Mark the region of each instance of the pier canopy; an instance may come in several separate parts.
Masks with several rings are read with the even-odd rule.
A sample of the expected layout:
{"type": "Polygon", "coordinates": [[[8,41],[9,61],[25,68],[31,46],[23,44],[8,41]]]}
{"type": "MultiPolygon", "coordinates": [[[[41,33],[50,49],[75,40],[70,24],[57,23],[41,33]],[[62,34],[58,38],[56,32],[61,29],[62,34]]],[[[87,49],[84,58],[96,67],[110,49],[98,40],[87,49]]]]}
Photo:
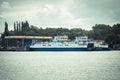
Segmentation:
{"type": "Polygon", "coordinates": [[[51,40],[52,38],[53,37],[42,36],[5,36],[5,39],[39,39],[44,40],[42,39],[51,40]]]}
{"type": "Polygon", "coordinates": [[[32,44],[38,42],[36,41],[46,42],[44,41],[49,41],[53,39],[52,37],[44,36],[5,36],[5,45],[8,51],[9,50],[21,50],[25,49],[25,48],[30,46],[32,44]]]}

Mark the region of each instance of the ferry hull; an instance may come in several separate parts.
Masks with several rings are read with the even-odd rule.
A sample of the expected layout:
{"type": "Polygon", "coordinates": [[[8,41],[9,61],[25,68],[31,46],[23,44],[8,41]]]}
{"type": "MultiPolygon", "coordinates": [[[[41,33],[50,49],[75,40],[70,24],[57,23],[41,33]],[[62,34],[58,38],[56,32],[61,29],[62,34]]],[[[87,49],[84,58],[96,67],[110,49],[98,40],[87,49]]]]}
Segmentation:
{"type": "Polygon", "coordinates": [[[98,51],[110,51],[112,49],[108,48],[96,48],[93,50],[98,51]]]}
{"type": "Polygon", "coordinates": [[[30,51],[92,51],[92,49],[84,48],[30,48],[30,51]]]}

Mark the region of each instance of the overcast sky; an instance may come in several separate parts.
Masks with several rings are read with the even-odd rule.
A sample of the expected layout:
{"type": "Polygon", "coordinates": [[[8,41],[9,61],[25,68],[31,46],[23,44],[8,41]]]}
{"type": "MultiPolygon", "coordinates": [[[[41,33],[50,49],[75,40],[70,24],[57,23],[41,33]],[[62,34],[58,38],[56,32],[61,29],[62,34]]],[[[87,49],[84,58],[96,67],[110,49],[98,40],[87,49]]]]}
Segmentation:
{"type": "Polygon", "coordinates": [[[96,24],[107,24],[112,25],[120,22],[120,0],[0,0],[0,33],[3,32],[4,26],[4,22],[7,21],[9,26],[9,30],[13,30],[13,22],[16,21],[22,21],[29,20],[27,21],[31,24],[29,25],[34,25],[40,27],[46,28],[47,27],[55,27],[76,28],[80,28],[88,30],[92,29],[92,25],[93,26],[96,24]]]}

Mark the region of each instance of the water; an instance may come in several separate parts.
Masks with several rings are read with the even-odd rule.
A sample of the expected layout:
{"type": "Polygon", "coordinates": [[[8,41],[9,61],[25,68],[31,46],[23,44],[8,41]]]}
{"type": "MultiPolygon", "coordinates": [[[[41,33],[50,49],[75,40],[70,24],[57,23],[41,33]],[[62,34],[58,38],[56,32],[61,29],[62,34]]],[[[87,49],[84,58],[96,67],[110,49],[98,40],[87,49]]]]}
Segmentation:
{"type": "Polygon", "coordinates": [[[0,52],[0,80],[120,80],[120,51],[109,51],[103,52],[105,51],[102,51],[98,52],[0,52]]]}

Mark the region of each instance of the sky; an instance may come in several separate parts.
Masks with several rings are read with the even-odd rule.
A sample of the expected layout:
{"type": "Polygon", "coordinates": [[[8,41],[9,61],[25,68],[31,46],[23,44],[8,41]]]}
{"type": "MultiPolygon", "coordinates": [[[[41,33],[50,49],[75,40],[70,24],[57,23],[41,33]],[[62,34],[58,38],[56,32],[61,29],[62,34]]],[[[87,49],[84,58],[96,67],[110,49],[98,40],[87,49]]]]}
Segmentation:
{"type": "Polygon", "coordinates": [[[0,0],[0,32],[1,34],[4,30],[4,26],[6,20],[9,26],[9,30],[13,30],[13,25],[14,21],[24,21],[28,20],[29,24],[32,25],[39,27],[45,28],[49,27],[56,28],[61,28],[59,27],[66,28],[70,28],[68,29],[75,28],[81,28],[87,30],[91,30],[93,25],[98,24],[103,24],[112,25],[120,22],[120,0],[0,0]]]}

